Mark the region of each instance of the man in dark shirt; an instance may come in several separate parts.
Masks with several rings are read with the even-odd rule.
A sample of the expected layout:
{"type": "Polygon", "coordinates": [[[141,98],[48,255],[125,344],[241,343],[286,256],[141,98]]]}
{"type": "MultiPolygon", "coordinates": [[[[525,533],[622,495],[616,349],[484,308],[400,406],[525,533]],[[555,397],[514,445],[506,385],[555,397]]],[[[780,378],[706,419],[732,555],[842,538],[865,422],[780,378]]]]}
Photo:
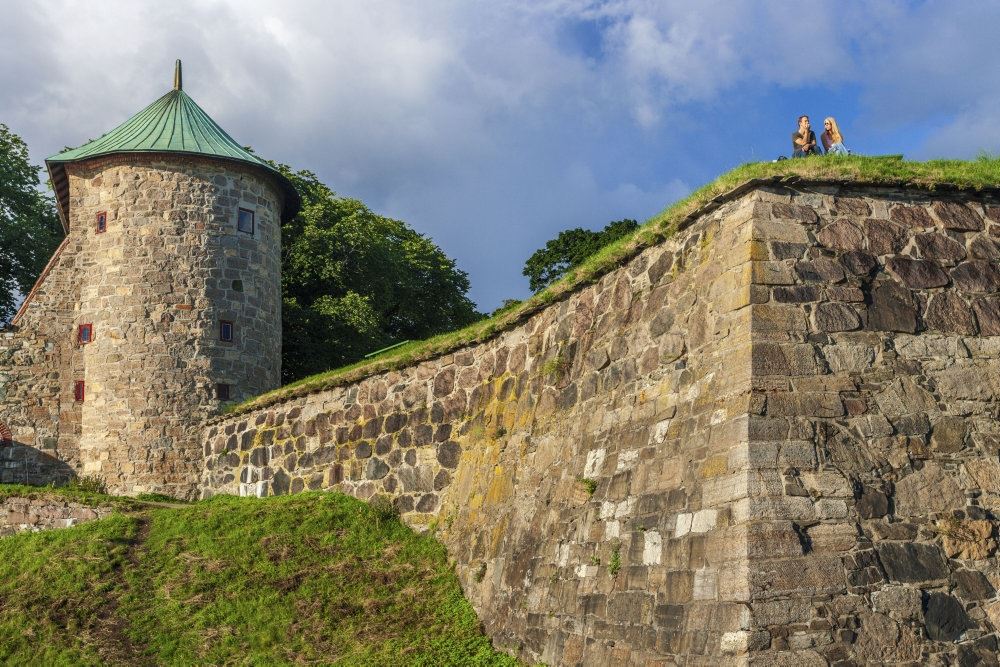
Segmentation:
{"type": "Polygon", "coordinates": [[[811,155],[822,155],[821,151],[818,147],[814,132],[810,128],[810,123],[808,115],[801,115],[798,120],[798,130],[792,134],[793,157],[805,157],[811,155]]]}

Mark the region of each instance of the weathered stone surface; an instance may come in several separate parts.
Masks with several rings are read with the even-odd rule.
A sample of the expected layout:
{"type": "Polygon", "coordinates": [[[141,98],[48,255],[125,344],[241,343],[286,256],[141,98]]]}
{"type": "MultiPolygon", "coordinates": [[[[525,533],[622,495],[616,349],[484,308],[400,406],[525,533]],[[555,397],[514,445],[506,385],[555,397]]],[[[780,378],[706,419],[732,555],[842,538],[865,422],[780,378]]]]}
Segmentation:
{"type": "Polygon", "coordinates": [[[1000,463],[991,457],[990,459],[975,459],[966,462],[965,469],[971,478],[975,488],[992,493],[1000,494],[1000,463]]]}
{"type": "Polygon", "coordinates": [[[796,275],[802,280],[808,282],[813,282],[836,283],[842,281],[845,277],[844,270],[836,260],[824,257],[821,257],[814,260],[796,262],[795,267],[796,275]]]}
{"type": "Polygon", "coordinates": [[[978,560],[986,558],[996,550],[996,541],[992,538],[993,524],[987,520],[962,520],[951,518],[937,522],[937,529],[942,538],[942,542],[945,553],[949,558],[960,558],[978,560]]]}
{"type": "Polygon", "coordinates": [[[940,641],[955,641],[961,638],[966,631],[976,627],[959,601],[945,593],[933,592],[927,595],[925,610],[925,625],[928,635],[932,639],[940,641]]]}
{"type": "Polygon", "coordinates": [[[908,622],[913,621],[922,621],[923,612],[921,590],[912,587],[895,585],[889,585],[872,594],[872,601],[874,610],[900,621],[908,622]]]}
{"type": "Polygon", "coordinates": [[[922,260],[905,257],[891,257],[886,263],[886,268],[905,286],[911,289],[920,289],[940,287],[948,284],[948,276],[937,264],[928,260],[922,260]]]}
{"type": "Polygon", "coordinates": [[[834,332],[857,330],[861,325],[861,320],[854,308],[842,303],[831,302],[818,304],[814,312],[814,320],[816,328],[821,331],[834,332]]]}
{"type": "Polygon", "coordinates": [[[952,292],[941,292],[932,296],[925,312],[924,319],[928,327],[935,330],[966,335],[974,335],[977,331],[976,321],[971,308],[961,296],[952,292]]]}
{"type": "Polygon", "coordinates": [[[951,576],[951,581],[955,594],[967,601],[974,601],[992,598],[997,594],[994,587],[983,573],[975,570],[955,570],[951,576]]]}
{"type": "Polygon", "coordinates": [[[981,216],[964,204],[955,202],[939,202],[932,204],[932,209],[945,228],[960,231],[981,231],[984,226],[981,216]]]}
{"type": "Polygon", "coordinates": [[[816,223],[819,219],[815,210],[808,206],[787,204],[783,203],[774,203],[772,206],[772,213],[775,218],[780,218],[796,220],[803,223],[808,224],[816,223]]]}
{"type": "Polygon", "coordinates": [[[890,210],[890,218],[894,221],[909,229],[916,230],[933,226],[933,222],[928,212],[924,207],[904,204],[894,205],[890,210]]]}
{"type": "Polygon", "coordinates": [[[928,260],[937,261],[955,262],[960,261],[968,255],[966,249],[962,244],[939,232],[917,234],[914,238],[921,257],[928,260]]]}
{"type": "Polygon", "coordinates": [[[912,295],[909,291],[898,284],[891,281],[884,281],[877,284],[872,291],[872,303],[869,311],[868,328],[877,331],[890,331],[915,333],[917,326],[917,312],[914,306],[912,295]]]}
{"type": "Polygon", "coordinates": [[[879,255],[897,254],[903,250],[909,237],[909,230],[899,224],[890,221],[877,219],[869,219],[864,221],[864,229],[868,239],[868,249],[871,254],[879,255]]]}
{"type": "Polygon", "coordinates": [[[856,657],[868,664],[882,664],[917,661],[921,654],[919,637],[908,627],[901,625],[884,614],[872,613],[864,613],[859,616],[859,625],[856,641],[856,657]]]}
{"type": "Polygon", "coordinates": [[[878,261],[875,257],[868,253],[860,250],[856,250],[842,254],[840,260],[843,265],[851,274],[858,275],[869,275],[878,265],[878,261]]]}
{"type": "Polygon", "coordinates": [[[978,236],[969,241],[969,255],[974,259],[980,259],[995,262],[1000,260],[1000,246],[994,241],[986,237],[978,236]]]}
{"type": "Polygon", "coordinates": [[[895,504],[896,514],[903,516],[914,516],[959,508],[965,505],[965,497],[955,480],[935,463],[928,463],[924,468],[901,479],[896,485],[895,504]]]}
{"type": "Polygon", "coordinates": [[[914,583],[945,579],[948,575],[948,567],[945,558],[937,547],[931,545],[901,542],[883,542],[876,545],[879,559],[887,575],[892,581],[908,583],[914,583]]]}
{"type": "Polygon", "coordinates": [[[836,216],[852,216],[863,217],[871,215],[871,205],[864,198],[854,197],[834,197],[830,210],[836,216]]]}
{"type": "Polygon", "coordinates": [[[1000,270],[992,263],[978,260],[965,262],[954,268],[951,272],[951,277],[956,288],[965,292],[974,293],[992,293],[1000,290],[1000,270]]]}
{"type": "Polygon", "coordinates": [[[796,286],[781,286],[773,288],[773,297],[775,301],[782,303],[805,303],[820,300],[823,293],[821,287],[816,285],[798,285],[796,286]]]}
{"type": "Polygon", "coordinates": [[[943,453],[954,453],[960,451],[964,446],[968,431],[967,419],[959,417],[942,417],[938,422],[934,424],[930,442],[932,448],[943,453]]]}
{"type": "Polygon", "coordinates": [[[1000,298],[996,297],[979,297],[974,299],[972,305],[981,335],[986,336],[996,336],[1000,335],[1000,298]]]}
{"type": "Polygon", "coordinates": [[[816,240],[823,246],[837,251],[846,252],[863,249],[864,241],[864,235],[858,226],[847,220],[838,220],[823,227],[816,235],[816,240]]]}
{"type": "Polygon", "coordinates": [[[864,519],[880,518],[888,514],[889,508],[888,497],[879,490],[871,488],[865,488],[856,504],[856,509],[860,517],[864,519]]]}
{"type": "Polygon", "coordinates": [[[438,446],[437,451],[437,457],[440,464],[446,468],[453,468],[457,467],[461,453],[461,447],[457,443],[449,441],[438,446]]]}

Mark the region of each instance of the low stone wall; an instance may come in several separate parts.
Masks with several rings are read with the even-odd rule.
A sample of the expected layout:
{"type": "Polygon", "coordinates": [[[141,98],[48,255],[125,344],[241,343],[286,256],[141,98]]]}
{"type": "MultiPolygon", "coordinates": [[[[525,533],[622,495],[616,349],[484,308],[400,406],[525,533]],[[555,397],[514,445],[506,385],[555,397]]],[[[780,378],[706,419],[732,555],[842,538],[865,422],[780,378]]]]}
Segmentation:
{"type": "Polygon", "coordinates": [[[34,532],[43,530],[68,527],[108,516],[116,511],[115,507],[108,505],[92,506],[51,497],[28,498],[24,497],[8,497],[0,501],[0,537],[28,531],[34,532]]]}
{"type": "Polygon", "coordinates": [[[314,488],[338,489],[362,498],[387,493],[411,525],[434,529],[450,550],[466,593],[495,641],[527,660],[556,664],[995,664],[1000,613],[997,525],[1000,496],[1000,204],[995,194],[817,184],[760,187],[694,221],[688,229],[491,341],[408,368],[215,422],[206,430],[203,493],[278,494],[314,488]]]}

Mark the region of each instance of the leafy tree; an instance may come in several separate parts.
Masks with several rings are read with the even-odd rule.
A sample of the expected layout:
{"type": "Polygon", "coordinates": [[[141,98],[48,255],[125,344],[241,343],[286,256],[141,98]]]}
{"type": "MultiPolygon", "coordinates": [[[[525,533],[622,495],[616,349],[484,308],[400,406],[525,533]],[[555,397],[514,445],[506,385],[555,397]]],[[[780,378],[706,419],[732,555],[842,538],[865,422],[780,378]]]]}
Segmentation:
{"type": "Polygon", "coordinates": [[[377,215],[356,199],[338,197],[310,171],[292,172],[286,165],[277,166],[292,181],[303,200],[302,211],[282,227],[283,349],[283,380],[290,381],[361,359],[365,354],[405,339],[418,339],[466,325],[482,317],[466,295],[470,285],[467,275],[435,244],[400,221],[377,215]]]}
{"type": "Polygon", "coordinates": [[[9,321],[15,312],[19,295],[27,294],[61,240],[63,233],[52,197],[38,190],[40,167],[30,165],[26,143],[4,124],[0,124],[0,325],[9,321]]]}
{"type": "Polygon", "coordinates": [[[525,263],[523,274],[528,278],[531,291],[538,291],[557,280],[572,268],[579,265],[603,247],[629,234],[638,228],[636,220],[624,219],[609,223],[602,231],[593,231],[580,228],[569,229],[559,233],[557,237],[547,242],[545,247],[534,252],[525,263]]]}

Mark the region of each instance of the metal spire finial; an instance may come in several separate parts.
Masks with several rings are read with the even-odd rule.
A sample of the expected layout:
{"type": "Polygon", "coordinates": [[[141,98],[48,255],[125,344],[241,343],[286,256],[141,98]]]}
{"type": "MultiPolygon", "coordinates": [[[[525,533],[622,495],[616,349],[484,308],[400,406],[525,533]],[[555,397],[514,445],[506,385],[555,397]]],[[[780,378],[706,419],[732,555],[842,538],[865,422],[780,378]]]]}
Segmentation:
{"type": "Polygon", "coordinates": [[[174,90],[182,90],[182,67],[181,60],[177,59],[175,64],[174,83],[174,90]]]}

